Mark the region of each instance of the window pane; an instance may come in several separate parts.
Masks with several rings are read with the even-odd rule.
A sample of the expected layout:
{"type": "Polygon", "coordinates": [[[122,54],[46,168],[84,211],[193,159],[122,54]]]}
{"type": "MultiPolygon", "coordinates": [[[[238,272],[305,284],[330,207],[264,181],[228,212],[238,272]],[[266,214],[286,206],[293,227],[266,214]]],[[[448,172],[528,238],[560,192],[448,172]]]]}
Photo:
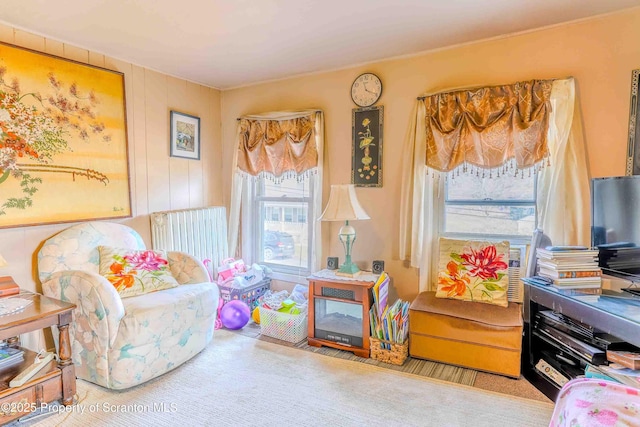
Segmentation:
{"type": "MultiPolygon", "coordinates": [[[[297,267],[301,268],[308,269],[308,250],[309,246],[308,237],[308,228],[306,219],[302,222],[291,222],[291,217],[287,220],[287,212],[293,212],[292,207],[293,203],[286,203],[291,206],[284,208],[285,214],[285,221],[273,221],[265,220],[263,224],[262,233],[263,238],[262,241],[261,251],[258,255],[260,261],[272,264],[297,267]]],[[[265,208],[272,208],[276,211],[283,207],[283,203],[277,202],[264,202],[265,208]]]]}
{"type": "Polygon", "coordinates": [[[264,184],[264,193],[260,195],[267,197],[290,197],[294,198],[309,197],[309,186],[310,188],[309,180],[304,180],[300,182],[296,179],[284,179],[279,183],[275,183],[270,180],[263,180],[264,184]]]}
{"type": "Polygon", "coordinates": [[[462,173],[447,181],[447,192],[448,200],[504,200],[531,201],[535,200],[535,174],[525,171],[523,177],[517,176],[515,178],[513,173],[502,174],[498,178],[494,172],[490,179],[487,172],[485,172],[485,178],[482,178],[482,171],[478,177],[475,173],[462,173]]]}
{"type": "Polygon", "coordinates": [[[535,206],[529,206],[454,205],[453,205],[445,205],[445,232],[509,235],[514,235],[531,236],[535,227],[535,206]]]}
{"type": "Polygon", "coordinates": [[[277,184],[270,180],[261,180],[256,187],[255,209],[253,229],[256,234],[255,245],[253,249],[255,262],[267,264],[277,272],[307,275],[310,271],[309,251],[312,246],[309,242],[309,222],[308,213],[314,211],[310,208],[312,201],[313,175],[300,181],[295,178],[284,179],[277,184]]]}
{"type": "Polygon", "coordinates": [[[287,222],[293,222],[293,209],[289,207],[288,208],[284,208],[284,221],[287,222]]]}

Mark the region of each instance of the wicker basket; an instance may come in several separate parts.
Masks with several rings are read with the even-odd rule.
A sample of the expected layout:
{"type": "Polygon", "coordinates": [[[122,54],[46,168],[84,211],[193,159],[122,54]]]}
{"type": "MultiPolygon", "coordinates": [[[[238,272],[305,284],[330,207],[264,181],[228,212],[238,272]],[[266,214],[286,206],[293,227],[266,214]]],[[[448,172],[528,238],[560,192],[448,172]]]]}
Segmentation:
{"type": "Polygon", "coordinates": [[[370,337],[370,354],[371,358],[379,361],[396,365],[403,365],[408,356],[408,339],[403,344],[399,344],[384,340],[382,340],[370,337]],[[382,344],[386,344],[390,349],[383,348],[382,344]]]}
{"type": "Polygon", "coordinates": [[[261,306],[259,308],[261,334],[278,339],[294,343],[300,342],[307,337],[308,329],[307,312],[296,315],[270,310],[261,306]]]}

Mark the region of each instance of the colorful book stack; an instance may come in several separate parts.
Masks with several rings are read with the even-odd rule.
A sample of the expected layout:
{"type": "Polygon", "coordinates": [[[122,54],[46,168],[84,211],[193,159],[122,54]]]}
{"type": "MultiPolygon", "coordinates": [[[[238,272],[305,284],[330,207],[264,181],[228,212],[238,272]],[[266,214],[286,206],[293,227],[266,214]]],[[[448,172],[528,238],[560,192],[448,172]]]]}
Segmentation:
{"type": "Polygon", "coordinates": [[[601,293],[602,277],[602,272],[598,264],[598,250],[575,246],[552,246],[544,249],[538,249],[536,253],[539,270],[538,274],[552,282],[549,288],[566,295],[577,296],[589,300],[597,300],[601,293]]]}
{"type": "Polygon", "coordinates": [[[0,369],[22,362],[24,359],[24,351],[20,349],[6,346],[0,346],[0,369]]]}
{"type": "MultiPolygon", "coordinates": [[[[404,343],[408,335],[408,321],[409,303],[398,299],[393,304],[389,305],[387,303],[390,280],[386,272],[383,272],[376,283],[373,288],[373,303],[369,315],[371,336],[384,341],[400,344],[404,343]]],[[[384,344],[387,350],[391,347],[387,344],[384,344]]]]}

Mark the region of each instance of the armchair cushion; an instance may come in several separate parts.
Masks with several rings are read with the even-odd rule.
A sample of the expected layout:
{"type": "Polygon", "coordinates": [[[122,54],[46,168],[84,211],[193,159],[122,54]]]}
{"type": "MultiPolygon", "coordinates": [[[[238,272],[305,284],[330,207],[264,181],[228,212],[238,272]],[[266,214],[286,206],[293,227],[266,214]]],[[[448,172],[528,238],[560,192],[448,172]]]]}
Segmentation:
{"type": "Polygon", "coordinates": [[[124,248],[116,248],[109,246],[99,246],[100,262],[99,271],[116,289],[122,298],[130,297],[169,288],[178,287],[178,283],[171,273],[168,260],[163,251],[145,250],[136,250],[124,248]]]}
{"type": "Polygon", "coordinates": [[[438,280],[436,297],[487,303],[507,307],[508,303],[507,294],[509,282],[508,275],[509,241],[496,242],[459,240],[440,238],[440,254],[438,268],[438,280]]]}

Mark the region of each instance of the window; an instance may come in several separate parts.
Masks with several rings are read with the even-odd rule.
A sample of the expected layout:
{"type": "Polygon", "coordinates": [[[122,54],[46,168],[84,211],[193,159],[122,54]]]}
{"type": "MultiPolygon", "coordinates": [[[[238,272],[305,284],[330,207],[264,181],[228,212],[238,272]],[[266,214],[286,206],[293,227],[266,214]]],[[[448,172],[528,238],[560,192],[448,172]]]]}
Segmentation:
{"type": "Polygon", "coordinates": [[[494,173],[492,177],[478,175],[474,173],[463,173],[447,180],[445,187],[444,215],[441,230],[443,235],[466,237],[494,237],[523,242],[529,240],[536,226],[536,174],[525,171],[523,175],[516,176],[512,173],[503,174],[498,177],[494,173]]]}
{"type": "Polygon", "coordinates": [[[301,276],[310,274],[311,270],[312,231],[312,220],[309,216],[309,212],[314,212],[313,206],[313,175],[300,180],[298,178],[286,179],[277,184],[270,180],[264,179],[258,179],[253,185],[253,192],[250,224],[252,239],[252,258],[254,262],[267,265],[276,272],[301,276]]]}

